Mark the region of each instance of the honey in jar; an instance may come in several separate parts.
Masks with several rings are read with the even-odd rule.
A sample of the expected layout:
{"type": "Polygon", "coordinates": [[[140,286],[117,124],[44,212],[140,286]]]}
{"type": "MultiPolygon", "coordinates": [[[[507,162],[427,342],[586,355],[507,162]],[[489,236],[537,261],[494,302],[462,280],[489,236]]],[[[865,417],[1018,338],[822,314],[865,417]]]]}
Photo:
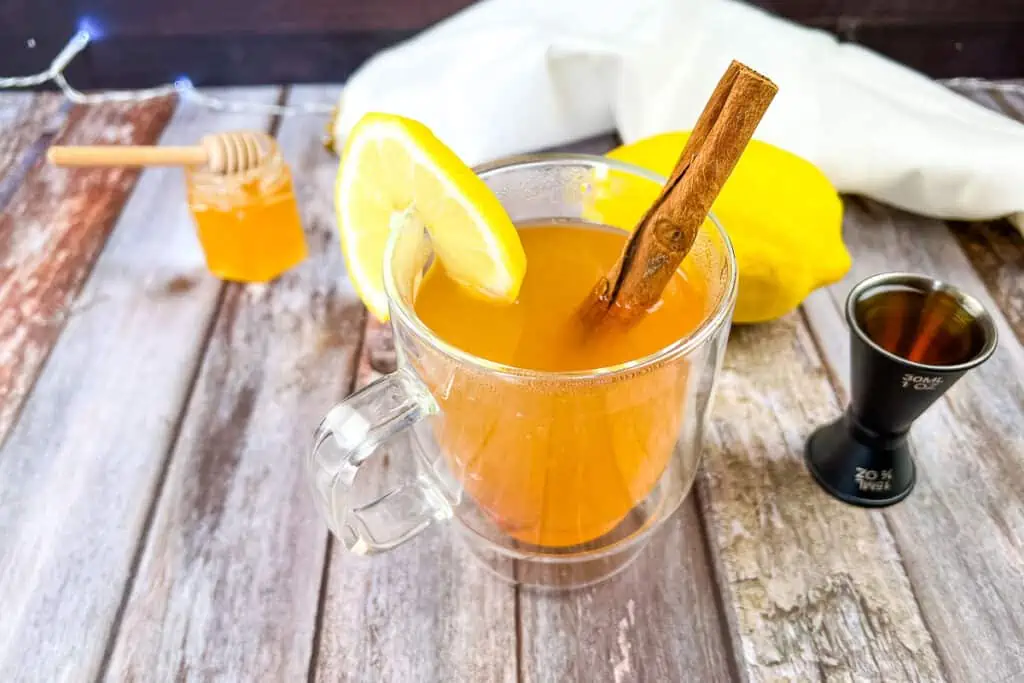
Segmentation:
{"type": "Polygon", "coordinates": [[[294,192],[290,171],[275,143],[257,167],[242,172],[223,174],[204,168],[186,169],[187,198],[209,270],[220,279],[244,282],[265,282],[275,278],[304,260],[307,255],[307,249],[294,192]]]}

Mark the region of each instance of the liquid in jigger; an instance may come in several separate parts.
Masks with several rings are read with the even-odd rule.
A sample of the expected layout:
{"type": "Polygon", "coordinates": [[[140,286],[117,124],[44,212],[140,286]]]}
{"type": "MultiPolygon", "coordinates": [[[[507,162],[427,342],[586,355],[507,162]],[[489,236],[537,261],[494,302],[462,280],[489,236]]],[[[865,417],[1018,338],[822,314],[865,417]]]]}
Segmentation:
{"type": "Polygon", "coordinates": [[[856,322],[870,339],[887,351],[915,363],[936,366],[956,365],[968,361],[980,352],[986,341],[985,333],[974,317],[967,312],[950,293],[941,290],[927,292],[900,286],[883,288],[857,301],[855,311],[856,322]]]}

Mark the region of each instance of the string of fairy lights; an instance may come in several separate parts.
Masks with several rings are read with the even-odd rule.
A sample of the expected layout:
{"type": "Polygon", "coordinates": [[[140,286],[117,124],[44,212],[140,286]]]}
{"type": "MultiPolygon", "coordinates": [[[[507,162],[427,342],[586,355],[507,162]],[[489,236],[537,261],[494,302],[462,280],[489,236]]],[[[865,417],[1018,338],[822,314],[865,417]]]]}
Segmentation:
{"type": "MultiPolygon", "coordinates": [[[[83,22],[79,29],[43,71],[31,75],[12,77],[0,77],[0,90],[31,88],[52,82],[68,100],[76,104],[97,104],[123,102],[141,102],[174,94],[185,100],[214,111],[267,113],[285,116],[299,114],[334,114],[335,104],[316,102],[284,105],[248,102],[213,96],[198,90],[186,75],[170,83],[143,89],[113,91],[98,93],[85,93],[77,89],[69,83],[64,73],[70,63],[98,37],[99,33],[89,22],[83,22]]],[[[945,85],[955,89],[968,88],[982,88],[988,91],[1012,94],[1024,94],[1024,82],[996,82],[974,78],[953,78],[939,81],[945,85]]]]}
{"type": "Polygon", "coordinates": [[[175,94],[184,100],[214,111],[267,113],[285,116],[299,114],[333,114],[336,105],[316,102],[284,105],[241,101],[218,97],[197,90],[190,80],[184,76],[170,83],[142,89],[113,91],[98,93],[84,93],[70,84],[64,73],[71,62],[97,38],[98,32],[86,22],[78,30],[44,70],[31,75],[11,77],[0,77],[0,90],[31,88],[52,82],[71,103],[89,105],[124,102],[142,102],[175,94]]]}

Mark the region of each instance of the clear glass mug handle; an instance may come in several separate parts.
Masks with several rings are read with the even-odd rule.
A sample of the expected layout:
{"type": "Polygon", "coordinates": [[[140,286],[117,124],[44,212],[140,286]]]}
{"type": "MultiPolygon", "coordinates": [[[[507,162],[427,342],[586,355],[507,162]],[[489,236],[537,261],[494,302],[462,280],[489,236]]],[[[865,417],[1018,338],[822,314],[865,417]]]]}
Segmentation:
{"type": "Polygon", "coordinates": [[[429,460],[414,432],[414,425],[437,411],[434,400],[411,371],[400,369],[371,383],[332,408],[316,430],[313,447],[307,459],[307,468],[319,509],[333,532],[349,551],[362,555],[376,554],[392,549],[426,529],[432,522],[451,518],[452,505],[441,491],[426,465],[429,460]]]}

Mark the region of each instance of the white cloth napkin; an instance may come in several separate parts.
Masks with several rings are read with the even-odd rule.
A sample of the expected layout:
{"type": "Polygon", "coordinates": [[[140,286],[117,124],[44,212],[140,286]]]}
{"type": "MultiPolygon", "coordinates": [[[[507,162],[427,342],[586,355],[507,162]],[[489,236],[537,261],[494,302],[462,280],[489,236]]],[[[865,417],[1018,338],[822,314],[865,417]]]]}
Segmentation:
{"type": "Polygon", "coordinates": [[[1009,216],[1024,233],[1024,126],[977,105],[919,74],[858,46],[839,43],[826,32],[801,27],[731,0],[484,0],[404,43],[376,55],[353,75],[344,90],[334,132],[338,140],[367,111],[391,111],[421,120],[470,164],[556,145],[615,130],[626,143],[659,132],[690,129],[730,59],[738,59],[774,80],[781,89],[755,136],[799,155],[820,167],[839,191],[868,196],[919,214],[948,219],[981,220],[1009,216]]]}

